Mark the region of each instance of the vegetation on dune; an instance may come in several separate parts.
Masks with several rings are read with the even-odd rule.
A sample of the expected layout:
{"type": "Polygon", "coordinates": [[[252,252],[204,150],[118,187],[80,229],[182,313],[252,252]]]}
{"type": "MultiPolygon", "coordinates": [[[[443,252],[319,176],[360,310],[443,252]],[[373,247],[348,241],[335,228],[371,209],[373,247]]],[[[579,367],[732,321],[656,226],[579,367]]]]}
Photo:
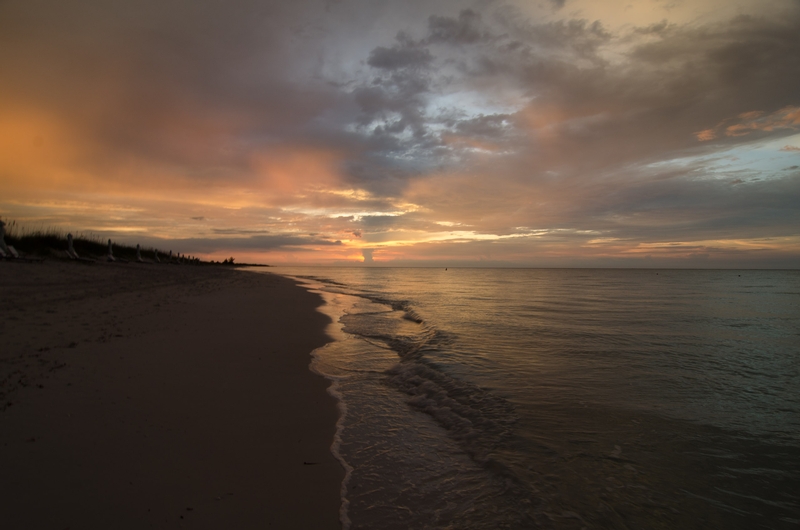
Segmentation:
{"type": "MultiPolygon", "coordinates": [[[[35,229],[29,229],[18,224],[14,221],[6,221],[5,230],[5,243],[12,246],[24,255],[45,258],[54,258],[67,259],[68,233],[62,229],[50,227],[35,229]]],[[[73,248],[79,257],[92,259],[105,259],[108,254],[108,240],[96,234],[75,233],[73,237],[73,248]]],[[[137,261],[136,246],[112,241],[113,256],[117,259],[129,261],[137,261]]],[[[172,260],[177,262],[207,265],[234,265],[234,257],[219,262],[213,261],[203,261],[198,258],[177,253],[173,253],[172,260]]],[[[156,251],[161,262],[169,261],[169,250],[166,251],[152,247],[140,247],[140,253],[143,260],[150,262],[155,261],[156,251]]],[[[241,266],[247,264],[235,264],[241,266]]]]}
{"type": "MultiPolygon", "coordinates": [[[[50,227],[32,230],[21,227],[13,221],[6,224],[6,231],[5,240],[7,244],[12,245],[20,252],[41,257],[65,257],[65,253],[68,247],[67,238],[67,233],[62,230],[50,227]]],[[[108,252],[108,243],[96,235],[78,233],[73,235],[73,248],[80,257],[95,258],[105,257],[108,252]]],[[[136,250],[135,246],[113,243],[113,251],[115,256],[125,259],[135,259],[136,250]]],[[[144,253],[150,251],[152,257],[152,249],[143,249],[144,253]]]]}

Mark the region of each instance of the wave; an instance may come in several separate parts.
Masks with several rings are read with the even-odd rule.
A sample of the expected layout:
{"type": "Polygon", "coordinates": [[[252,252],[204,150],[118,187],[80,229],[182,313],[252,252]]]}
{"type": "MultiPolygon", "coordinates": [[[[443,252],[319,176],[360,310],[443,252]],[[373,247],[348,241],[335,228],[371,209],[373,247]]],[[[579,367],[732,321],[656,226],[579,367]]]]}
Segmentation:
{"type": "MultiPolygon", "coordinates": [[[[354,291],[348,286],[322,278],[309,278],[334,289],[347,288],[346,293],[391,309],[387,311],[373,310],[348,312],[340,319],[345,333],[356,336],[378,347],[392,350],[398,356],[398,362],[383,372],[382,384],[401,392],[408,407],[431,417],[476,465],[494,477],[493,481],[503,484],[503,496],[510,506],[517,506],[515,518],[530,522],[535,506],[530,504],[534,494],[512,469],[496,456],[514,439],[515,427],[519,420],[513,404],[487,389],[447,373],[447,367],[437,364],[438,354],[446,351],[453,345],[455,337],[449,332],[438,329],[419,314],[411,301],[387,298],[384,294],[354,291]]],[[[538,524],[547,525],[537,515],[538,524]]]]}

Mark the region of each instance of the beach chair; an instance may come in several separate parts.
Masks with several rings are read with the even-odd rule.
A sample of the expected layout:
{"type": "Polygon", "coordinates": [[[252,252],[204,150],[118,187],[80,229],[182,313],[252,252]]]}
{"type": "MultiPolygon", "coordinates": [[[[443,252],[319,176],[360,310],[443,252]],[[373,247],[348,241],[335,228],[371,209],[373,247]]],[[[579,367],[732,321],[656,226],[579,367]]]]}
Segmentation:
{"type": "Polygon", "coordinates": [[[68,245],[67,254],[70,259],[76,260],[80,259],[75,250],[73,244],[73,237],[71,233],[68,233],[67,237],[67,241],[68,245]]]}
{"type": "Polygon", "coordinates": [[[21,256],[19,252],[12,246],[6,244],[4,240],[5,230],[5,223],[0,219],[0,256],[3,259],[26,262],[41,262],[45,260],[42,258],[30,258],[21,256]]]}
{"type": "Polygon", "coordinates": [[[21,255],[13,246],[9,245],[3,245],[8,252],[0,250],[0,257],[7,260],[14,261],[32,263],[39,263],[44,261],[44,258],[34,258],[21,255]]]}
{"type": "Polygon", "coordinates": [[[88,263],[94,263],[96,260],[89,258],[80,257],[75,250],[73,244],[73,237],[71,233],[68,233],[67,238],[68,248],[66,252],[67,256],[72,260],[88,263]]]}
{"type": "Polygon", "coordinates": [[[8,246],[6,244],[4,240],[5,230],[5,222],[0,219],[0,255],[4,259],[10,259],[13,257],[8,246]]]}

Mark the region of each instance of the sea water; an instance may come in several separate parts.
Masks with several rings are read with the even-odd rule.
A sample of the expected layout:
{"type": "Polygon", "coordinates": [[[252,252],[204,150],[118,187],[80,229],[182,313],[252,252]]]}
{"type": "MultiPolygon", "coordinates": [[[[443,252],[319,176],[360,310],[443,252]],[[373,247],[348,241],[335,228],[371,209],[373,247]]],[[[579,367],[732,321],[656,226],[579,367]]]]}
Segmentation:
{"type": "Polygon", "coordinates": [[[269,270],[296,278],[323,296],[334,341],[314,352],[313,369],[329,378],[343,412],[333,449],[348,471],[343,490],[343,523],[351,529],[640,528],[798,528],[800,521],[800,271],[349,268],[275,268],[269,270]]]}

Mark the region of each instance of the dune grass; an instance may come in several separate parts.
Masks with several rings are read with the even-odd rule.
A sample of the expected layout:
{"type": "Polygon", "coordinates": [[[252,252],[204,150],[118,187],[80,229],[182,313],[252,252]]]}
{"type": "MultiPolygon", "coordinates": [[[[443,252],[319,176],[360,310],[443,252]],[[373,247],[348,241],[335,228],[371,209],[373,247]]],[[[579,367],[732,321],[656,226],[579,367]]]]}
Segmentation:
{"type": "MultiPolygon", "coordinates": [[[[51,227],[32,229],[22,226],[14,221],[6,221],[5,232],[5,243],[14,246],[18,251],[31,256],[65,258],[68,245],[67,236],[68,232],[62,229],[51,227]]],[[[73,247],[78,255],[85,258],[102,259],[108,255],[108,241],[95,234],[74,233],[73,238],[73,247]]],[[[132,261],[136,259],[136,246],[112,241],[113,255],[117,258],[132,261]]],[[[141,254],[143,258],[152,262],[156,249],[153,247],[141,247],[141,254]]],[[[168,254],[158,248],[158,254],[161,261],[165,260],[168,254]]],[[[185,260],[195,263],[208,263],[192,257],[185,260]]]]}
{"type": "MultiPolygon", "coordinates": [[[[23,226],[12,220],[5,220],[5,242],[23,254],[32,257],[67,259],[68,232],[63,229],[51,227],[32,229],[23,226]]],[[[98,259],[105,259],[108,253],[108,240],[96,234],[86,234],[79,232],[73,234],[73,248],[81,258],[98,259]]],[[[235,263],[235,258],[231,257],[222,261],[203,261],[197,257],[174,253],[173,262],[201,265],[212,265],[260,267],[267,267],[270,265],[245,263],[235,263]]],[[[111,240],[114,257],[129,261],[136,261],[136,246],[111,240]]],[[[160,262],[167,262],[169,253],[151,246],[141,248],[141,255],[144,261],[153,262],[157,251],[160,262]]]]}

